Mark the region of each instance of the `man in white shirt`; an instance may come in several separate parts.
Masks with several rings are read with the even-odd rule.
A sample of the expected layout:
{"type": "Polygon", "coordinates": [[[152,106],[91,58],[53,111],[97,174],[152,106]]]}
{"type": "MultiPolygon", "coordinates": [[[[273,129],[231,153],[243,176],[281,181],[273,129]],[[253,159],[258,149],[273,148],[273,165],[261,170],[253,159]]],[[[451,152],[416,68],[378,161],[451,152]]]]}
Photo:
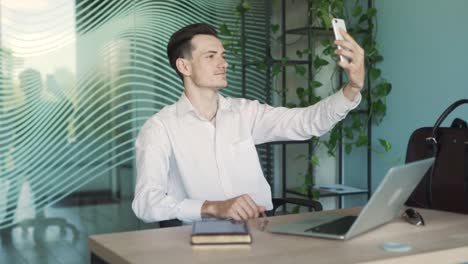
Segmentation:
{"type": "Polygon", "coordinates": [[[334,43],[347,49],[337,49],[336,53],[349,59],[350,63],[339,61],[338,65],[345,70],[349,81],[342,90],[312,106],[305,108],[296,108],[272,107],[255,101],[243,99],[224,98],[217,91],[227,86],[227,63],[225,59],[225,51],[215,29],[207,24],[200,23],[190,25],[179,30],[172,35],[167,47],[168,56],[171,65],[183,80],[184,92],[177,103],[167,106],[147,120],[140,132],[136,141],[137,180],[134,199],[132,207],[137,217],[146,222],[159,221],[176,218],[183,221],[199,220],[203,217],[226,218],[241,220],[258,217],[261,212],[272,209],[271,191],[262,171],[255,145],[267,142],[282,140],[304,140],[326,133],[352,109],[358,105],[361,99],[360,91],[363,86],[365,76],[364,61],[364,50],[343,30],[344,40],[334,43]]]}

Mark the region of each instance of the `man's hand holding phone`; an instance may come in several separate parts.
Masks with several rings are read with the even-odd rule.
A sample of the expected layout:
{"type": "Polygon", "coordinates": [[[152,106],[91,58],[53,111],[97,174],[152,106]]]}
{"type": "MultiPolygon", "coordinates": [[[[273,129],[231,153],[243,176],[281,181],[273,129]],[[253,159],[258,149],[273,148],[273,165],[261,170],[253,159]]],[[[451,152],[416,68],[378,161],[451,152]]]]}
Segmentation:
{"type": "Polygon", "coordinates": [[[353,101],[364,85],[365,73],[365,52],[361,47],[346,31],[344,20],[335,18],[333,18],[332,23],[336,39],[334,43],[339,47],[334,52],[341,57],[337,64],[344,69],[347,75],[348,83],[343,89],[343,93],[349,100],[353,101]]]}

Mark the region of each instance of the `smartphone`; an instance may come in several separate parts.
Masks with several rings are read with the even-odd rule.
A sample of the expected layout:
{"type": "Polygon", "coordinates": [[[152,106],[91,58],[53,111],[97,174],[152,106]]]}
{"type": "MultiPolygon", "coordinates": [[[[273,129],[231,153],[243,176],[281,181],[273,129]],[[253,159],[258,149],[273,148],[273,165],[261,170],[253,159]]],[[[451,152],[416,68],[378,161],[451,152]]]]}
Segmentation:
{"type": "MultiPolygon", "coordinates": [[[[341,28],[345,31],[347,32],[346,29],[345,21],[342,19],[336,18],[332,18],[332,24],[335,37],[336,40],[342,40],[344,39],[339,30],[341,28]]],[[[347,58],[340,55],[340,59],[341,61],[349,63],[349,61],[347,58]]],[[[342,47],[338,46],[338,49],[342,49],[342,47]]]]}

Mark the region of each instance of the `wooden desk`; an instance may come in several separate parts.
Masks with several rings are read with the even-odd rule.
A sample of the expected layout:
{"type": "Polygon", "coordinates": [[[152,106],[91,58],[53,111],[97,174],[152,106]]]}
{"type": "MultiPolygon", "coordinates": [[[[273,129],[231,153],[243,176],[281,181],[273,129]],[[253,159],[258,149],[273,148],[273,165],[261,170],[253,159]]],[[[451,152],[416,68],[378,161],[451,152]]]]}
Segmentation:
{"type": "MultiPolygon", "coordinates": [[[[260,231],[256,229],[255,221],[250,221],[253,240],[252,245],[242,246],[192,247],[189,242],[191,226],[98,235],[91,236],[89,240],[91,252],[100,258],[110,263],[229,263],[237,264],[244,263],[457,263],[468,262],[468,215],[464,215],[428,210],[419,210],[426,222],[426,227],[417,227],[398,219],[377,229],[366,233],[347,241],[341,241],[275,234],[260,231]],[[408,244],[412,247],[412,251],[404,253],[386,252],[381,247],[386,242],[396,242],[408,244]]],[[[270,224],[281,223],[306,217],[311,213],[271,217],[270,224]]],[[[357,212],[357,209],[344,209],[343,211],[357,212]]]]}

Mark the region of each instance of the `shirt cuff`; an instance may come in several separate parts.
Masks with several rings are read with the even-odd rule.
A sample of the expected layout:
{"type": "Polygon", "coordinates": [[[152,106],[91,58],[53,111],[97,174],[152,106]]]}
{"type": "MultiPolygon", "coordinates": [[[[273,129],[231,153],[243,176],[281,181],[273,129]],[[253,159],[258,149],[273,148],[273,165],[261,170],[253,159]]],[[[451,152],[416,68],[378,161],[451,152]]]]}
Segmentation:
{"type": "Polygon", "coordinates": [[[178,219],[184,222],[189,222],[201,220],[201,209],[204,202],[205,201],[189,199],[184,199],[180,204],[177,216],[178,219]]]}
{"type": "Polygon", "coordinates": [[[341,88],[338,92],[333,95],[330,99],[335,106],[337,110],[335,111],[338,113],[346,113],[356,108],[360,103],[362,98],[361,93],[360,93],[355,97],[354,101],[351,101],[347,98],[345,96],[342,89],[341,88]]]}

